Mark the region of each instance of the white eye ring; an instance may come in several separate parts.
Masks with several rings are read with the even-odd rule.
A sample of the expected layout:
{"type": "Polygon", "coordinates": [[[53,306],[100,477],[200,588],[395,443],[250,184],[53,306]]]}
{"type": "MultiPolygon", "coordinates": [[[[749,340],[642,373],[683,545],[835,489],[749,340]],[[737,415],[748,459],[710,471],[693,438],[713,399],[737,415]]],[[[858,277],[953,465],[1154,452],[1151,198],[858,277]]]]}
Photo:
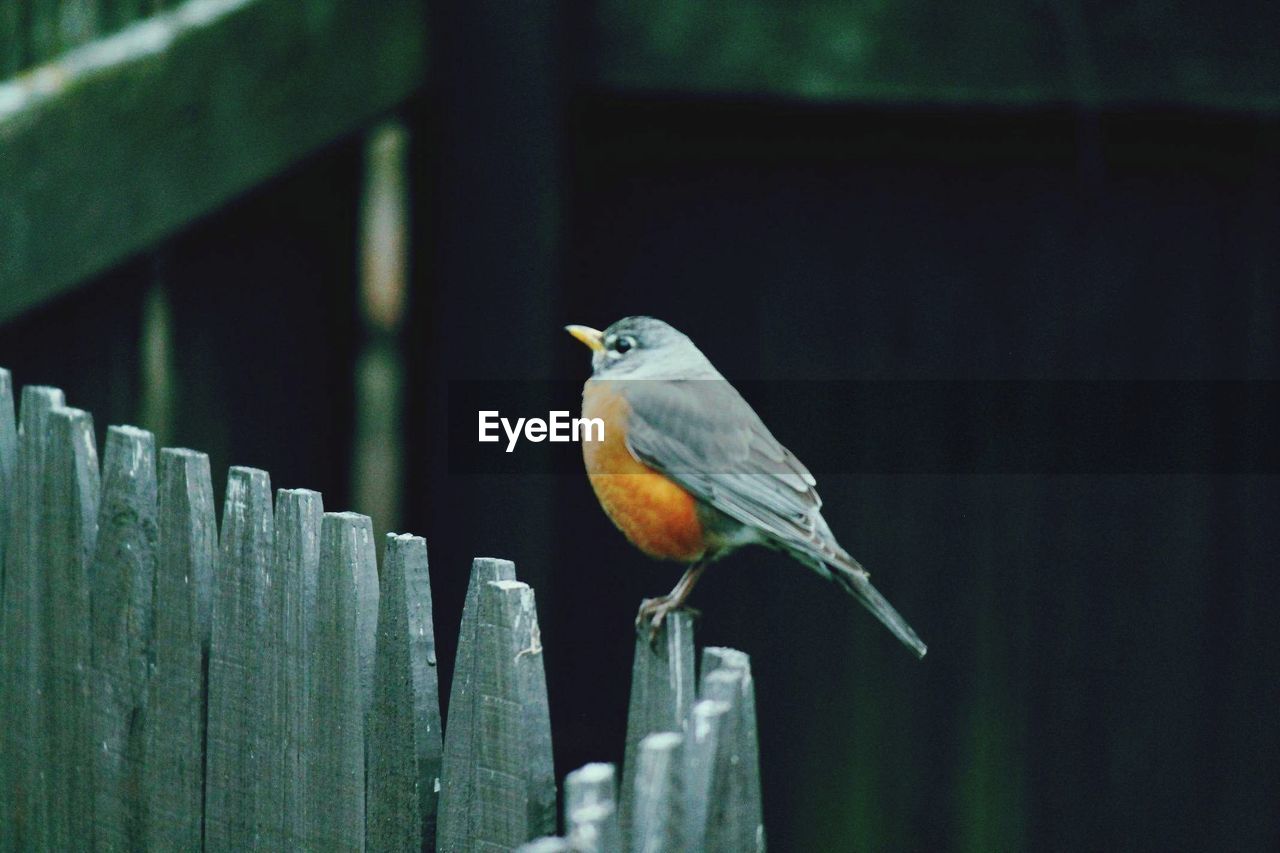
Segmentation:
{"type": "Polygon", "coordinates": [[[623,355],[636,347],[637,343],[636,339],[630,335],[622,335],[614,340],[609,348],[619,355],[623,355]]]}

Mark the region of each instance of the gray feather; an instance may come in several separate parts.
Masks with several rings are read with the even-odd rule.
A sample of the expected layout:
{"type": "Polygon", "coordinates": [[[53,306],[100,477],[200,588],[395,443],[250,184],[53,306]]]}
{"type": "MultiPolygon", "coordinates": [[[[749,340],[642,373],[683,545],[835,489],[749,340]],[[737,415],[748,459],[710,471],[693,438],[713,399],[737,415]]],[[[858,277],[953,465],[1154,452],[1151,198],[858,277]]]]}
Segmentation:
{"type": "Polygon", "coordinates": [[[614,380],[632,410],[627,427],[627,446],[637,459],[668,476],[702,501],[739,524],[757,530],[766,544],[782,549],[849,592],[921,658],[927,649],[907,623],[871,584],[865,570],[838,543],[819,511],[822,505],[813,475],[769,430],[742,396],[706,362],[715,378],[614,380]]]}

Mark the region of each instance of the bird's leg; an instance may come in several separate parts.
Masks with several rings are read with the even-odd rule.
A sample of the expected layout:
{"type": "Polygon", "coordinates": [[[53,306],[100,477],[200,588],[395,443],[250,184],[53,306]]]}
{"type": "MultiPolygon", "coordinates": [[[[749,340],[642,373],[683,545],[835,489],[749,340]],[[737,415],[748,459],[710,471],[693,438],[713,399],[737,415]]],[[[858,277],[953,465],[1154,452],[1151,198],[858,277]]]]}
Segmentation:
{"type": "Polygon", "coordinates": [[[706,562],[699,562],[690,566],[668,595],[643,600],[636,618],[636,625],[639,629],[647,619],[650,624],[650,642],[656,641],[657,634],[666,616],[671,612],[682,607],[683,603],[689,596],[706,566],[706,562]]]}

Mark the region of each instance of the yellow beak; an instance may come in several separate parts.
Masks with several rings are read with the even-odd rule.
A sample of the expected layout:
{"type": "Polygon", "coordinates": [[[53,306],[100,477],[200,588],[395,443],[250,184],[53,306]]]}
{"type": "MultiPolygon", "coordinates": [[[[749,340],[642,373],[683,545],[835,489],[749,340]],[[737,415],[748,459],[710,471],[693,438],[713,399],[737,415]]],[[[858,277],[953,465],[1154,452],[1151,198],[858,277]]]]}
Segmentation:
{"type": "Polygon", "coordinates": [[[569,325],[564,328],[571,335],[594,351],[598,352],[604,350],[603,336],[603,332],[587,326],[579,325],[569,325]]]}

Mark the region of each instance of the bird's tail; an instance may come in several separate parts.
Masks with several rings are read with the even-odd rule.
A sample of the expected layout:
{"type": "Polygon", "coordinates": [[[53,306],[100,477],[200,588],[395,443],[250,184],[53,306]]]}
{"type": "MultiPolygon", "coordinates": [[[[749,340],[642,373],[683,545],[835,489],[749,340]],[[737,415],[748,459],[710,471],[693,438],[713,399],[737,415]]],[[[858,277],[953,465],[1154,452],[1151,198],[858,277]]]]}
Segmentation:
{"type": "Polygon", "coordinates": [[[926,655],[927,647],[910,626],[884,597],[873,586],[865,569],[849,555],[842,553],[839,559],[825,561],[832,579],[855,598],[921,659],[926,655]]]}

